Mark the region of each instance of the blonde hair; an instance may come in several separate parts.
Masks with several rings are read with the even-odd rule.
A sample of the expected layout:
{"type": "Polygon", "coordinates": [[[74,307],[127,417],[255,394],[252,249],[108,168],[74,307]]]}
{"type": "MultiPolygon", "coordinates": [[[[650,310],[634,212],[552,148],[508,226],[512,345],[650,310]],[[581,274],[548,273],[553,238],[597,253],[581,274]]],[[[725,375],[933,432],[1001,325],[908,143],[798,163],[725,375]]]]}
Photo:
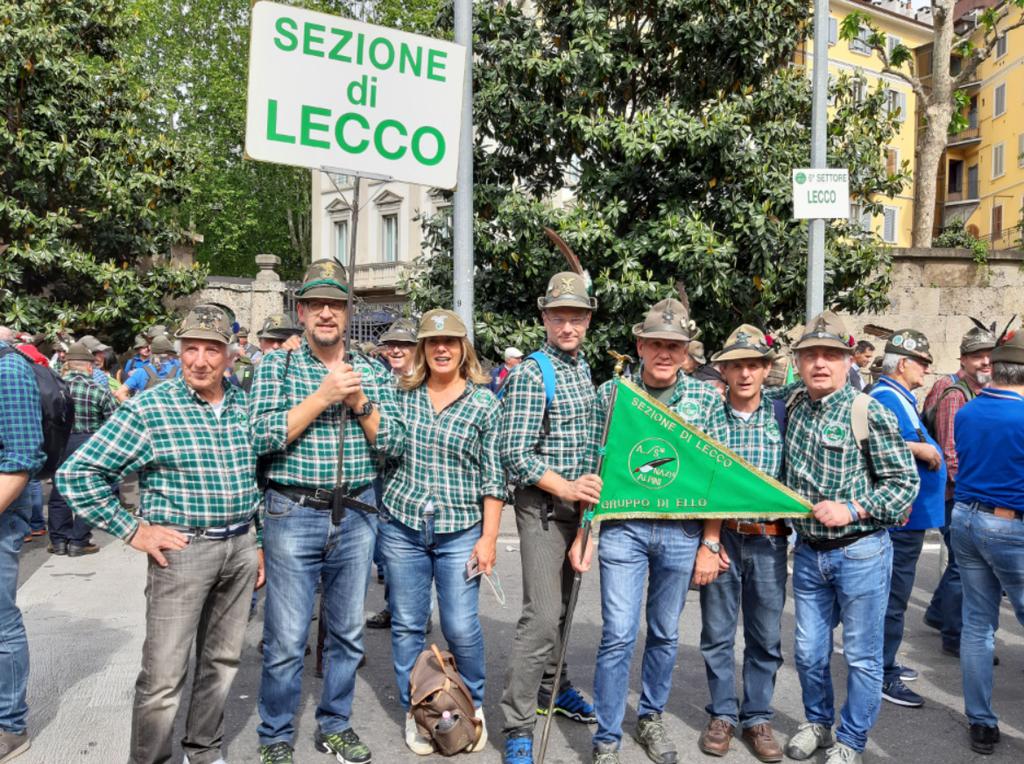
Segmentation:
{"type": "MultiPolygon", "coordinates": [[[[401,377],[398,384],[403,390],[413,390],[425,383],[430,373],[424,349],[428,338],[423,338],[418,341],[415,347],[411,373],[401,377]]],[[[465,337],[458,337],[462,352],[459,372],[462,377],[476,384],[485,384],[490,381],[490,377],[484,373],[473,347],[465,337]]]]}

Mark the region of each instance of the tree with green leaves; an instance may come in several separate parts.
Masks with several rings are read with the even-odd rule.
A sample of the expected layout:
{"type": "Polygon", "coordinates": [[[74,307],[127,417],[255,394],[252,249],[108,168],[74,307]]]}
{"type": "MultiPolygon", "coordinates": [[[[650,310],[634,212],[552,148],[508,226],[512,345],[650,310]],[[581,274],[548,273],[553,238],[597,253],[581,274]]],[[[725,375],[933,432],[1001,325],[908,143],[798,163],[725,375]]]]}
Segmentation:
{"type": "MultiPolygon", "coordinates": [[[[477,4],[475,22],[475,292],[478,342],[489,354],[508,344],[535,346],[543,335],[536,319],[536,300],[551,273],[566,267],[542,234],[544,224],[561,232],[592,275],[599,305],[586,346],[591,361],[608,370],[607,349],[630,350],[630,326],[650,305],[685,285],[696,320],[712,348],[742,321],[777,330],[800,322],[805,301],[807,223],[792,220],[790,169],[809,165],[810,85],[805,71],[791,66],[795,49],[807,33],[805,0],[646,3],[638,0],[537,0],[531,13],[512,3],[477,4]],[[552,203],[565,187],[572,195],[568,207],[552,203]]],[[[828,165],[851,168],[851,192],[869,214],[881,212],[880,197],[897,195],[908,177],[906,162],[892,176],[886,172],[882,151],[897,129],[896,115],[887,115],[880,87],[861,102],[855,96],[855,78],[843,75],[834,85],[828,165]]],[[[831,307],[854,311],[884,307],[889,283],[889,252],[876,236],[843,219],[827,227],[826,300],[831,307]]],[[[450,227],[446,216],[426,220],[428,250],[409,283],[412,299],[420,309],[451,303],[450,227]]]]}
{"type": "Polygon", "coordinates": [[[171,220],[187,193],[193,160],[166,123],[149,91],[139,85],[137,58],[126,52],[135,22],[119,0],[78,0],[72,4],[41,0],[0,0],[0,236],[0,324],[54,334],[62,329],[99,331],[121,340],[167,316],[161,299],[189,294],[201,286],[206,275],[201,268],[180,269],[164,263],[163,257],[181,233],[171,220]]]}
{"type": "Polygon", "coordinates": [[[1001,36],[1024,25],[1024,0],[1007,0],[977,12],[977,26],[971,25],[959,34],[955,29],[957,0],[931,0],[933,40],[931,52],[931,70],[927,75],[917,71],[914,53],[902,42],[889,49],[886,34],[873,25],[867,13],[857,11],[847,16],[841,24],[840,37],[847,40],[855,38],[867,29],[866,44],[871,47],[882,63],[882,72],[899,78],[911,86],[917,98],[924,121],[918,142],[912,241],[915,247],[931,247],[935,225],[934,218],[938,171],[949,136],[967,128],[965,110],[970,100],[963,87],[976,79],[979,65],[993,54],[1001,36]],[[981,32],[981,44],[974,43],[979,28],[981,32]]]}

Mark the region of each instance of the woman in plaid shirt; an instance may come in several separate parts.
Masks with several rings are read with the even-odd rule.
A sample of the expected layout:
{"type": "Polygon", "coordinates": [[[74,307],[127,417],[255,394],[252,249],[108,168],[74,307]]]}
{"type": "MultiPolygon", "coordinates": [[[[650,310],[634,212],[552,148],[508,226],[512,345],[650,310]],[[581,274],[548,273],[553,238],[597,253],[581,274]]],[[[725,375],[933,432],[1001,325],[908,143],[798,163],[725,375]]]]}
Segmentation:
{"type": "MultiPolygon", "coordinates": [[[[485,666],[483,636],[478,613],[479,578],[471,573],[490,573],[494,565],[500,514],[504,503],[505,481],[497,445],[498,399],[487,389],[488,377],[482,371],[461,319],[449,310],[432,310],[422,316],[411,374],[400,381],[396,404],[386,406],[383,415],[393,421],[375,444],[382,453],[397,460],[397,467],[385,481],[379,538],[392,587],[390,592],[394,665],[401,702],[407,713],[410,707],[409,676],[416,659],[425,646],[425,629],[430,615],[431,585],[436,583],[441,627],[482,722],[485,666]]],[[[406,715],[405,738],[408,748],[424,756],[435,749],[429,738],[421,736],[411,715],[406,715]]],[[[472,751],[482,750],[486,742],[486,728],[481,723],[481,734],[472,751]]]]}

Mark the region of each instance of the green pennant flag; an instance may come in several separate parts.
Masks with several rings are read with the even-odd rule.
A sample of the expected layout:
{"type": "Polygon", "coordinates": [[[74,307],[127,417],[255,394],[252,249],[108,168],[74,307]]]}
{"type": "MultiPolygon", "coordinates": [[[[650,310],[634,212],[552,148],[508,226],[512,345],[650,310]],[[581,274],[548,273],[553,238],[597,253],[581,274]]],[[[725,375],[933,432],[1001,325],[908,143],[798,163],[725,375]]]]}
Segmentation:
{"type": "Polygon", "coordinates": [[[675,413],[628,381],[617,379],[603,451],[601,501],[593,510],[593,519],[621,519],[762,518],[803,517],[810,513],[811,505],[797,494],[744,460],[734,452],[685,422],[675,413]]]}

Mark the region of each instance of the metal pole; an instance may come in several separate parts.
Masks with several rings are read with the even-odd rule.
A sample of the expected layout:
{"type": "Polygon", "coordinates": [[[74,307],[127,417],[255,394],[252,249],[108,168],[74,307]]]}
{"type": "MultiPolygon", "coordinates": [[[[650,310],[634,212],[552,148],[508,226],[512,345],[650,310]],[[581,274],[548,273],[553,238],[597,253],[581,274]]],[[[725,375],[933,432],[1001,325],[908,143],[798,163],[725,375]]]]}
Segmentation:
{"type": "Polygon", "coordinates": [[[467,53],[465,70],[457,181],[453,203],[453,309],[463,321],[468,331],[470,343],[474,338],[474,295],[473,290],[474,268],[473,233],[473,103],[472,58],[473,13],[472,0],[454,0],[455,42],[466,47],[467,53]]]}
{"type": "MultiPolygon", "coordinates": [[[[352,353],[351,345],[354,301],[354,276],[356,260],[361,178],[357,173],[353,178],[353,191],[350,224],[349,261],[346,275],[347,283],[346,320],[344,339],[344,359],[351,363],[352,353]]],[[[343,404],[340,411],[338,454],[335,487],[332,499],[332,523],[339,526],[345,510],[343,501],[347,492],[347,485],[343,479],[343,471],[345,447],[345,432],[350,413],[349,407],[343,404]]]]}
{"type": "MultiPolygon", "coordinates": [[[[827,119],[828,61],[828,33],[829,5],[828,0],[814,0],[812,88],[811,168],[824,169],[827,165],[827,119]]],[[[824,275],[825,219],[811,219],[809,223],[806,312],[808,319],[824,310],[824,275]]]]}

